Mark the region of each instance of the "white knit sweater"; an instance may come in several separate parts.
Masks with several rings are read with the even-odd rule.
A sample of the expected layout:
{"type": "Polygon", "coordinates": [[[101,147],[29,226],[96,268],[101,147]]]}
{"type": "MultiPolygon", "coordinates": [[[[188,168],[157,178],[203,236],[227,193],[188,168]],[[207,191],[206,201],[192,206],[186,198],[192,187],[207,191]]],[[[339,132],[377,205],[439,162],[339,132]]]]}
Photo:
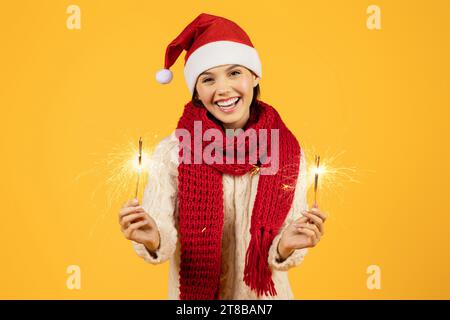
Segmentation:
{"type": "MultiPolygon", "coordinates": [[[[288,278],[287,270],[300,264],[307,252],[307,248],[293,251],[295,252],[282,262],[277,250],[279,240],[284,229],[292,222],[302,216],[301,212],[307,209],[306,196],[306,162],[302,150],[300,165],[300,170],[293,203],[288,215],[279,233],[274,239],[269,251],[268,261],[272,271],[272,277],[277,293],[275,297],[267,296],[258,297],[243,281],[246,251],[250,241],[251,215],[258,185],[259,175],[246,174],[242,176],[223,175],[224,207],[224,219],[222,243],[222,257],[220,293],[220,299],[294,299],[288,278]]],[[[178,238],[178,200],[177,196],[178,174],[178,140],[173,132],[157,145],[149,163],[149,176],[148,183],[145,189],[142,205],[145,210],[155,221],[158,227],[161,239],[160,246],[155,256],[150,255],[144,245],[132,241],[136,253],[146,261],[152,264],[158,264],[170,260],[169,281],[169,299],[174,300],[179,299],[180,242],[178,238]]]]}

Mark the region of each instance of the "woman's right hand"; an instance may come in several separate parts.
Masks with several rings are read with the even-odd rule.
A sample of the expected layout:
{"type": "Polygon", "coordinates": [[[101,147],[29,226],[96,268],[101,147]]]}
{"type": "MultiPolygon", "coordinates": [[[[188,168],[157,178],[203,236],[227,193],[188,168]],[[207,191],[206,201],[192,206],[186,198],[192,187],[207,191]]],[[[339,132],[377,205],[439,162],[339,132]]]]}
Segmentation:
{"type": "Polygon", "coordinates": [[[145,245],[148,250],[154,252],[159,248],[160,242],[160,235],[156,223],[139,204],[138,199],[133,199],[126,202],[122,207],[119,213],[119,221],[122,233],[124,234],[125,238],[145,245]]]}

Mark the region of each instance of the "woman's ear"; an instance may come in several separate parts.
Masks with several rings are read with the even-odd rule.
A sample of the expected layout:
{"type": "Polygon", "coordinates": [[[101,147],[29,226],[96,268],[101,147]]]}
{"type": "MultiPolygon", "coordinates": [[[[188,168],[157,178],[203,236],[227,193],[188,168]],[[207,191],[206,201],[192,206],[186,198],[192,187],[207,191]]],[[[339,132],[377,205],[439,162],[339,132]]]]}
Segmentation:
{"type": "Polygon", "coordinates": [[[256,87],[258,85],[260,78],[254,74],[253,75],[253,87],[256,87]]]}

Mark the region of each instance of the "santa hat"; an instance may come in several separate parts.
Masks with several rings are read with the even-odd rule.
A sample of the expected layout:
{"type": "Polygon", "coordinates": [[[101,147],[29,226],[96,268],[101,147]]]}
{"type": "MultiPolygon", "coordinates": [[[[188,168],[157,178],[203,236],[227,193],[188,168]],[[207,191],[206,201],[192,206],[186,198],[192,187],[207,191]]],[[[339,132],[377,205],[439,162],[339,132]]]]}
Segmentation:
{"type": "Polygon", "coordinates": [[[165,61],[165,68],[157,72],[156,78],[159,83],[166,84],[172,80],[173,74],[169,69],[175,62],[183,50],[186,50],[184,72],[186,82],[191,94],[194,92],[197,77],[203,72],[211,68],[222,65],[231,64],[236,64],[241,65],[253,71],[260,79],[262,75],[261,63],[258,54],[253,45],[248,35],[235,23],[227,19],[217,16],[202,13],[189,24],[168,46],[166,50],[165,61]]]}

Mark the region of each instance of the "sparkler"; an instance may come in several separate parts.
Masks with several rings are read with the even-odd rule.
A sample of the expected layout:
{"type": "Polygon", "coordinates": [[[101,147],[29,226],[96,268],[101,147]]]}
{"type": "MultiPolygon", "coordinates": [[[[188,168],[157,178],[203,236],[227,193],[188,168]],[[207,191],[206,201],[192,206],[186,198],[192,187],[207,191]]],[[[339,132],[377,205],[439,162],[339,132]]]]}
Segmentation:
{"type": "Polygon", "coordinates": [[[86,188],[92,189],[91,196],[91,201],[105,203],[104,210],[97,216],[89,233],[89,237],[92,237],[98,228],[102,225],[101,221],[105,219],[108,214],[111,214],[112,208],[116,208],[127,200],[133,195],[137,198],[141,189],[140,185],[146,185],[150,172],[158,170],[157,164],[161,160],[153,161],[150,160],[153,155],[155,147],[160,142],[159,134],[150,132],[141,136],[137,145],[135,138],[124,137],[125,142],[121,142],[112,146],[109,152],[105,154],[93,153],[91,155],[96,157],[91,168],[76,175],[71,183],[76,184],[81,183],[83,177],[88,177],[95,178],[99,182],[95,185],[86,185],[86,188]],[[134,179],[138,173],[137,181],[134,179]],[[145,140],[145,146],[141,143],[145,140]]]}
{"type": "Polygon", "coordinates": [[[349,183],[360,183],[359,179],[356,179],[364,172],[372,172],[367,170],[361,170],[354,167],[350,167],[342,166],[341,161],[338,159],[347,151],[343,150],[337,153],[331,153],[327,150],[318,157],[318,152],[312,148],[304,148],[306,159],[311,158],[312,160],[307,162],[307,189],[310,189],[314,193],[312,201],[313,202],[312,207],[317,207],[319,199],[322,204],[325,194],[328,199],[336,199],[342,202],[344,199],[342,193],[349,183]]]}
{"type": "Polygon", "coordinates": [[[315,158],[315,163],[316,167],[315,170],[314,187],[314,208],[317,208],[317,196],[318,180],[319,176],[320,160],[320,156],[316,155],[315,158]]]}
{"type": "Polygon", "coordinates": [[[139,140],[139,148],[138,165],[138,170],[137,175],[138,173],[137,180],[135,194],[135,198],[137,199],[139,187],[139,185],[142,169],[142,137],[140,137],[139,140]]]}
{"type": "MultiPolygon", "coordinates": [[[[300,171],[298,176],[291,174],[290,164],[280,167],[284,182],[281,186],[282,190],[290,192],[294,189],[299,180],[297,179],[306,179],[306,184],[305,188],[307,192],[305,202],[310,203],[310,195],[312,204],[311,208],[318,208],[318,200],[321,201],[321,206],[325,205],[330,208],[333,205],[328,205],[324,201],[325,198],[334,203],[336,199],[343,203],[345,198],[341,196],[341,192],[343,192],[348,183],[361,183],[356,178],[364,172],[367,173],[375,171],[361,170],[354,167],[343,167],[339,158],[347,151],[343,150],[336,153],[332,153],[327,148],[320,157],[317,151],[312,147],[307,147],[303,146],[303,157],[300,155],[300,171]],[[318,198],[320,188],[320,199],[318,198]],[[302,167],[303,163],[307,166],[302,167]],[[320,178],[320,186],[319,183],[319,176],[320,178]],[[311,161],[306,160],[311,159],[311,161]]],[[[309,223],[313,223],[313,220],[308,219],[309,223]]]]}

